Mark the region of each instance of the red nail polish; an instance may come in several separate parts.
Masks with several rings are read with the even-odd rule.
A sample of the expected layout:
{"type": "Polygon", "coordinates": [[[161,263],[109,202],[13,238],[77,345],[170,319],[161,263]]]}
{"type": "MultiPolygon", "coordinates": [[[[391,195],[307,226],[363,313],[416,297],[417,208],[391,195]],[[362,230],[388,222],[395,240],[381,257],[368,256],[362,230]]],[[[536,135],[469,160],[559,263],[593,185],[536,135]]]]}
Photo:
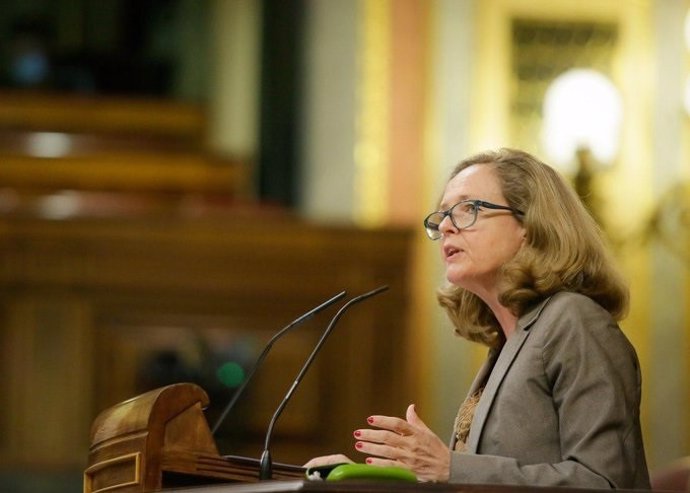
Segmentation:
{"type": "Polygon", "coordinates": [[[365,464],[370,464],[372,463],[372,459],[371,458],[367,458],[365,462],[367,463],[365,464]]]}
{"type": "Polygon", "coordinates": [[[363,447],[363,443],[359,442],[358,441],[355,445],[355,446],[357,449],[361,449],[363,447]]]}
{"type": "Polygon", "coordinates": [[[369,424],[373,424],[374,420],[373,417],[369,417],[368,416],[367,421],[369,424]]]}
{"type": "Polygon", "coordinates": [[[361,435],[361,431],[357,430],[354,432],[354,436],[356,437],[360,437],[361,435]]]}

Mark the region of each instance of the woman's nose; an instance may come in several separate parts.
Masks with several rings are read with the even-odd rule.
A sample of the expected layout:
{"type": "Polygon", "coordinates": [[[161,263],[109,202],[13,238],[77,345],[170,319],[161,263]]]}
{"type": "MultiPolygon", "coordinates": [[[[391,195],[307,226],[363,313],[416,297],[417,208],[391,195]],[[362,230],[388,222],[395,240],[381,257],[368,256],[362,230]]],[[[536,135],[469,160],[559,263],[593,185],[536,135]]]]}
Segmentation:
{"type": "Polygon", "coordinates": [[[439,224],[439,230],[441,234],[445,234],[450,232],[452,233],[456,233],[457,229],[453,223],[451,219],[450,215],[446,215],[439,224]]]}

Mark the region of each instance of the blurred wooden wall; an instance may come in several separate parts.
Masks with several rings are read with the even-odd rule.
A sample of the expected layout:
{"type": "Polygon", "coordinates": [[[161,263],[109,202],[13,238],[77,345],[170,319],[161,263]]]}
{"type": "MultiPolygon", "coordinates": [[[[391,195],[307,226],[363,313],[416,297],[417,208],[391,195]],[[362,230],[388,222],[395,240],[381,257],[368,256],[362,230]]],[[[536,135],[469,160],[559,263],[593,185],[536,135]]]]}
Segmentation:
{"type": "MultiPolygon", "coordinates": [[[[270,336],[297,316],[345,288],[352,297],[386,283],[391,290],[354,308],[345,315],[276,428],[273,456],[276,461],[301,463],[312,455],[352,450],[351,432],[373,412],[400,414],[409,399],[405,385],[411,370],[404,356],[409,338],[408,314],[411,235],[406,229],[368,229],[307,223],[285,210],[252,202],[249,187],[251,165],[209,155],[205,150],[205,117],[198,107],[142,100],[99,100],[0,93],[0,369],[0,467],[40,472],[82,467],[87,458],[89,425],[101,410],[155,386],[181,380],[196,381],[208,391],[212,402],[207,414],[211,425],[233,391],[222,384],[215,372],[230,360],[247,370],[270,336]]],[[[218,443],[222,453],[260,455],[267,422],[336,309],[330,309],[278,343],[242,401],[219,432],[218,443]]]]}

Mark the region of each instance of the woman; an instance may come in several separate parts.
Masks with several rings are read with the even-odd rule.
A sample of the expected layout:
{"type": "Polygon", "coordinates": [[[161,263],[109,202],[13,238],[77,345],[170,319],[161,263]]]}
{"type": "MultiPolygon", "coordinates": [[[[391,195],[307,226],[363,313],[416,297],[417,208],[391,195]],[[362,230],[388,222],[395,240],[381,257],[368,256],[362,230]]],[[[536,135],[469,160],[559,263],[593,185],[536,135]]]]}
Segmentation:
{"type": "MultiPolygon", "coordinates": [[[[394,465],[411,469],[419,479],[428,481],[606,488],[649,489],[649,483],[639,419],[641,381],[638,361],[634,350],[615,322],[626,314],[629,293],[608,255],[597,226],[573,191],[555,171],[526,152],[506,149],[472,156],[453,169],[437,211],[424,220],[427,235],[438,241],[449,285],[439,292],[439,299],[461,337],[490,346],[489,355],[460,408],[450,448],[424,424],[411,404],[405,417],[369,416],[369,428],[354,431],[356,450],[367,455],[366,463],[383,466],[394,465]]],[[[308,466],[350,459],[338,455],[313,459],[308,466]]]]}

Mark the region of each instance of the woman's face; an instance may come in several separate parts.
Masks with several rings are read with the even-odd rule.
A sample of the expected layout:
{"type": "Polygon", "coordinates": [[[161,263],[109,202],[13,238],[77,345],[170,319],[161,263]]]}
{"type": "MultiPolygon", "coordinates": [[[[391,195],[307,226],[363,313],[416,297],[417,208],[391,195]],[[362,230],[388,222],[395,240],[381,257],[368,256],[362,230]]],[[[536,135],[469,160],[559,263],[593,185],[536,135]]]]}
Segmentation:
{"type": "MultiPolygon", "coordinates": [[[[442,257],[445,263],[447,281],[473,292],[487,303],[497,298],[497,274],[501,266],[515,255],[523,243],[525,236],[525,230],[511,212],[506,210],[493,210],[480,207],[476,221],[472,226],[459,230],[454,226],[449,217],[445,217],[439,228],[443,236],[440,241],[442,257]]],[[[478,199],[500,205],[508,205],[502,193],[499,181],[492,167],[484,164],[476,164],[464,169],[450,180],[446,186],[439,209],[446,210],[462,200],[478,199]]]]}

